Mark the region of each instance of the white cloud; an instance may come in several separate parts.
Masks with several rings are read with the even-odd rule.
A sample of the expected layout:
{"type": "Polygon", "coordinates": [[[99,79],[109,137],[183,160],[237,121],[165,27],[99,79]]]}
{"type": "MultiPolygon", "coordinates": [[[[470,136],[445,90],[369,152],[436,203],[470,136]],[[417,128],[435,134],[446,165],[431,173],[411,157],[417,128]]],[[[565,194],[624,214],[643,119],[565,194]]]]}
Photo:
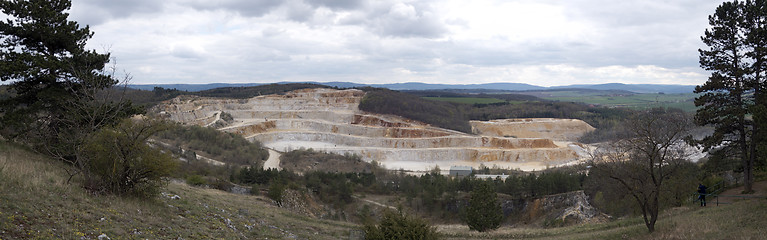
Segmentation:
{"type": "Polygon", "coordinates": [[[184,43],[178,43],[171,46],[170,52],[172,56],[180,58],[191,59],[202,59],[205,55],[205,50],[201,46],[184,43]]]}
{"type": "Polygon", "coordinates": [[[134,1],[74,0],[71,19],[89,25],[96,34],[87,46],[100,50],[106,46],[119,61],[119,67],[134,74],[133,83],[171,83],[310,81],[349,81],[371,83],[421,81],[439,83],[520,82],[546,86],[555,85],[610,82],[699,84],[705,81],[707,74],[698,68],[697,49],[703,47],[699,39],[707,25],[707,18],[720,2],[641,0],[620,1],[596,0],[557,1],[551,0],[482,1],[392,0],[361,1],[353,0],[241,0],[207,1],[202,0],[134,1]]]}

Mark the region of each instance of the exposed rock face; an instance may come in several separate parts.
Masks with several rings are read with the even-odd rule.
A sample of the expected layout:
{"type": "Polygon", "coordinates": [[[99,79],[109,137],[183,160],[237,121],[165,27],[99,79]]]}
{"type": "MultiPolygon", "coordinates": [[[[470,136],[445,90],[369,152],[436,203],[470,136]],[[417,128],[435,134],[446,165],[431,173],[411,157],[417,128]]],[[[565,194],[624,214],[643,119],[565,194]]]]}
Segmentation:
{"type": "Polygon", "coordinates": [[[529,223],[540,222],[544,222],[541,224],[553,223],[558,226],[585,223],[603,222],[610,217],[605,214],[600,212],[588,203],[588,198],[583,191],[576,191],[560,194],[552,195],[530,200],[519,199],[515,200],[507,200],[502,203],[502,209],[506,215],[514,214],[523,216],[521,220],[529,223]]]}
{"type": "MultiPolygon", "coordinates": [[[[306,89],[291,92],[284,95],[271,95],[239,100],[206,98],[184,96],[173,99],[157,106],[152,111],[169,119],[187,124],[219,127],[220,130],[240,134],[251,140],[258,140],[268,147],[279,151],[306,148],[342,154],[357,154],[367,161],[378,161],[388,168],[421,171],[438,166],[443,169],[448,169],[453,165],[465,165],[477,167],[482,164],[507,168],[519,168],[523,170],[541,169],[578,160],[582,151],[580,145],[567,142],[556,142],[551,139],[566,139],[570,137],[537,137],[523,138],[516,134],[517,138],[503,137],[507,133],[485,135],[486,130],[477,130],[480,136],[434,127],[415,121],[395,116],[371,114],[359,111],[358,106],[365,93],[359,90],[306,89]]],[[[553,136],[557,132],[566,132],[566,126],[548,134],[553,136]]]]}
{"type": "Polygon", "coordinates": [[[595,129],[587,123],[577,119],[562,119],[542,118],[532,119],[528,118],[526,119],[503,119],[487,121],[471,121],[472,131],[477,134],[489,136],[527,138],[546,138],[563,141],[575,141],[586,133],[595,129]]]}

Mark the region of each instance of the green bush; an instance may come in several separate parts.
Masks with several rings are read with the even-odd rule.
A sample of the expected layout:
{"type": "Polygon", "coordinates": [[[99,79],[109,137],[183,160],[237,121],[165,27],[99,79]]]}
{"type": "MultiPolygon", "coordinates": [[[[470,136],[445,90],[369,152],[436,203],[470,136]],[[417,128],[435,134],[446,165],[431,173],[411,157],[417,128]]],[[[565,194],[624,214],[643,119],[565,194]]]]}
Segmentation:
{"type": "Polygon", "coordinates": [[[197,186],[204,185],[207,183],[203,178],[202,176],[198,175],[191,175],[186,178],[186,183],[190,185],[197,186]]]}
{"type": "Polygon", "coordinates": [[[377,225],[367,224],[364,225],[365,235],[365,239],[374,240],[403,239],[420,239],[424,240],[439,239],[438,235],[435,230],[426,220],[414,217],[408,216],[401,212],[397,213],[390,210],[385,210],[382,217],[377,225]]]}
{"type": "Polygon", "coordinates": [[[472,192],[468,207],[466,211],[466,222],[471,230],[474,230],[482,232],[497,229],[503,219],[503,213],[500,205],[498,201],[496,192],[492,187],[489,182],[483,181],[479,181],[472,192]]]}
{"type": "Polygon", "coordinates": [[[85,144],[83,154],[88,160],[85,167],[86,187],[94,191],[118,194],[127,194],[141,196],[152,196],[157,194],[164,178],[169,177],[177,166],[177,162],[173,160],[171,156],[147,145],[146,140],[154,134],[166,128],[163,122],[145,120],[124,119],[118,126],[104,128],[96,132],[85,144]]]}
{"type": "Polygon", "coordinates": [[[285,185],[281,183],[276,182],[272,182],[269,187],[268,192],[268,197],[273,200],[279,205],[283,204],[282,203],[284,193],[285,189],[285,185]]]}

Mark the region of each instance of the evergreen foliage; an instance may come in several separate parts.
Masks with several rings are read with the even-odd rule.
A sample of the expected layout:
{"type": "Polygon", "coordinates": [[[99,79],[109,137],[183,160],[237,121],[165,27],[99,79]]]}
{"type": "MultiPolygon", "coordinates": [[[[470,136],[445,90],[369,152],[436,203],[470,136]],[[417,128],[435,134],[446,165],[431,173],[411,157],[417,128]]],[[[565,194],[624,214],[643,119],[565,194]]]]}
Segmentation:
{"type": "Polygon", "coordinates": [[[300,89],[315,88],[334,88],[325,85],[306,83],[298,83],[278,84],[271,84],[249,87],[226,87],[200,91],[194,94],[196,95],[206,97],[244,98],[249,98],[257,96],[275,94],[283,94],[283,93],[300,89]]]}
{"type": "Polygon", "coordinates": [[[715,129],[714,134],[698,142],[704,146],[704,150],[713,153],[727,153],[726,158],[739,159],[743,163],[745,191],[750,192],[752,187],[754,163],[759,156],[764,156],[764,148],[758,147],[765,144],[764,132],[767,110],[767,97],[765,93],[767,70],[767,7],[767,1],[758,0],[723,2],[709,18],[710,29],[706,30],[702,40],[708,48],[699,50],[701,67],[712,73],[705,84],[696,87],[695,92],[703,94],[694,101],[699,108],[695,119],[698,125],[712,125],[715,129]]]}
{"type": "Polygon", "coordinates": [[[87,26],[81,28],[76,22],[67,20],[70,0],[31,0],[26,1],[0,1],[0,8],[9,18],[0,23],[0,81],[12,81],[0,100],[0,134],[10,139],[31,145],[38,151],[69,164],[72,168],[67,170],[71,178],[82,174],[87,180],[86,187],[99,191],[126,193],[152,184],[156,176],[164,176],[163,172],[140,173],[126,172],[125,168],[132,169],[137,163],[139,170],[151,162],[163,162],[162,156],[133,161],[148,153],[146,149],[137,149],[131,152],[108,152],[120,150],[120,144],[130,144],[131,139],[122,139],[107,147],[108,142],[94,143],[93,138],[104,138],[108,135],[122,136],[116,128],[124,126],[129,123],[118,124],[124,119],[144,111],[124,100],[118,91],[106,91],[121,82],[114,76],[115,68],[106,68],[111,56],[85,49],[86,42],[94,35],[87,26]],[[117,163],[123,160],[120,171],[104,162],[117,163]],[[109,167],[115,171],[108,171],[101,167],[109,167]],[[127,179],[126,174],[131,179],[127,182],[119,182],[127,179]],[[109,159],[118,156],[122,159],[109,159]]]}
{"type": "Polygon", "coordinates": [[[283,196],[285,191],[285,186],[281,183],[275,181],[270,184],[268,191],[268,197],[273,200],[279,205],[282,205],[283,196]]]}
{"type": "Polygon", "coordinates": [[[503,213],[500,205],[498,201],[496,192],[490,184],[484,181],[478,183],[472,191],[470,200],[469,201],[469,205],[466,211],[466,222],[471,230],[474,230],[482,232],[497,229],[503,219],[503,213]]]}
{"type": "Polygon", "coordinates": [[[403,239],[401,240],[430,240],[439,239],[438,235],[433,227],[429,225],[427,221],[416,217],[408,216],[401,212],[398,213],[390,210],[385,210],[381,219],[377,225],[367,224],[364,225],[365,235],[365,239],[376,240],[403,239]]]}
{"type": "MultiPolygon", "coordinates": [[[[48,130],[45,134],[49,137],[63,127],[68,127],[59,121],[72,112],[72,104],[94,101],[95,96],[91,92],[112,87],[119,82],[104,70],[110,58],[109,54],[101,54],[85,48],[86,42],[94,35],[87,26],[82,28],[76,22],[67,20],[71,4],[69,0],[32,0],[28,1],[0,1],[0,10],[11,18],[0,23],[0,81],[11,81],[10,88],[12,96],[0,101],[1,117],[3,134],[12,139],[33,131],[48,130]]],[[[104,108],[100,109],[86,109],[91,113],[104,115],[121,113],[115,108],[104,108]]],[[[99,120],[108,120],[112,123],[119,122],[101,115],[99,120]]]]}

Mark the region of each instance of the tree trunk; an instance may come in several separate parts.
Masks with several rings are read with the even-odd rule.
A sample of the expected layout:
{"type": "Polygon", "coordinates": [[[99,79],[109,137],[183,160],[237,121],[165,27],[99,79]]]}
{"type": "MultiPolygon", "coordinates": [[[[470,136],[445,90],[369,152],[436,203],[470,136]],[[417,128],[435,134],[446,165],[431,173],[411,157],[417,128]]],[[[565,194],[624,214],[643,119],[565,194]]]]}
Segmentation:
{"type": "MultiPolygon", "coordinates": [[[[747,131],[748,127],[746,125],[745,114],[739,114],[738,124],[739,138],[738,142],[740,149],[744,170],[744,192],[752,192],[752,186],[753,180],[752,174],[751,157],[749,153],[749,143],[747,139],[747,131]]],[[[742,106],[743,101],[741,97],[740,92],[736,97],[737,102],[739,106],[742,106]]]]}
{"type": "Polygon", "coordinates": [[[744,160],[744,189],[743,193],[749,194],[754,192],[753,189],[753,181],[754,183],[753,174],[753,167],[754,159],[756,156],[755,151],[755,147],[756,143],[753,138],[752,140],[751,147],[749,156],[745,159],[744,160]]]}
{"type": "Polygon", "coordinates": [[[750,149],[749,145],[756,144],[753,141],[753,136],[752,139],[751,144],[748,143],[746,139],[746,127],[741,124],[741,132],[740,137],[742,157],[743,164],[744,170],[744,192],[749,193],[753,192],[752,188],[753,180],[753,172],[752,174],[753,163],[752,159],[754,156],[754,154],[750,154],[750,149]]]}
{"type": "Polygon", "coordinates": [[[654,227],[657,220],[658,219],[659,205],[658,195],[656,194],[653,198],[653,199],[649,208],[650,214],[650,221],[648,225],[647,226],[648,230],[650,233],[654,232],[655,228],[654,227]]]}

